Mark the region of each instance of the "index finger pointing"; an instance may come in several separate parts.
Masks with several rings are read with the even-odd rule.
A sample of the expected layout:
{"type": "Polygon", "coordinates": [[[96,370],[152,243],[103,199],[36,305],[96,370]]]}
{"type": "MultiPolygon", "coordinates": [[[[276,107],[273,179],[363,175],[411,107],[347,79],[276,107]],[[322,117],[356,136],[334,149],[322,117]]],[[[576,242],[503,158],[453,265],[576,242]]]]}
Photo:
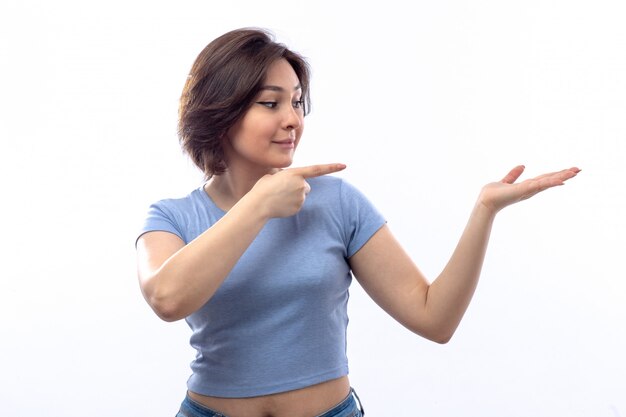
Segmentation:
{"type": "Polygon", "coordinates": [[[292,172],[302,176],[305,178],[309,178],[316,177],[329,174],[340,171],[346,168],[346,164],[335,163],[330,164],[322,164],[296,168],[288,169],[292,172]]]}

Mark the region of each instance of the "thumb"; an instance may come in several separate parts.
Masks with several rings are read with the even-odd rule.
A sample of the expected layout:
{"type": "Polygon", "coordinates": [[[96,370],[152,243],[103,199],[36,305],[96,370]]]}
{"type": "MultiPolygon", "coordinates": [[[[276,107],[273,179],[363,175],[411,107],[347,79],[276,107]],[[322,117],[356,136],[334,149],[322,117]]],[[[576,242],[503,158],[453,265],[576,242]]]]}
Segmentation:
{"type": "Polygon", "coordinates": [[[519,178],[525,169],[525,165],[519,165],[514,168],[500,181],[501,183],[512,184],[519,178]]]}

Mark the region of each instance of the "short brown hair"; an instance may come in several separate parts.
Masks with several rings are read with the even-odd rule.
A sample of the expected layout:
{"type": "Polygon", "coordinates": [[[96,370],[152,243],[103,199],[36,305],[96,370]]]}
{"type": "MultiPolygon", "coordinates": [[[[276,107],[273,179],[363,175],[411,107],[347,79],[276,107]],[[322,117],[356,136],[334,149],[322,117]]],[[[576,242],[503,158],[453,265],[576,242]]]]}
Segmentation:
{"type": "Polygon", "coordinates": [[[301,85],[304,114],[308,114],[310,107],[309,85],[310,77],[310,69],[305,59],[282,44],[275,42],[272,33],[264,29],[244,28],[231,31],[215,39],[204,48],[194,62],[180,98],[178,132],[181,145],[192,160],[204,173],[206,178],[224,173],[227,167],[222,146],[222,141],[228,131],[246,112],[259,92],[265,79],[268,68],[276,61],[282,58],[286,59],[295,71],[301,85]]]}

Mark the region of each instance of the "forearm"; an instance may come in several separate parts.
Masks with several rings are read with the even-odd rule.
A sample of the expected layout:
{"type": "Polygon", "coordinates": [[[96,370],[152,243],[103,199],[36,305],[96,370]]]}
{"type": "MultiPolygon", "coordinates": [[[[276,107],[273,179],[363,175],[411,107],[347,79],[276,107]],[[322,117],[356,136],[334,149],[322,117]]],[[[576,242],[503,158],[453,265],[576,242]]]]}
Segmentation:
{"type": "Polygon", "coordinates": [[[171,321],[183,318],[197,310],[209,300],[217,290],[246,250],[264,226],[268,219],[252,197],[244,197],[210,228],[167,259],[151,278],[149,302],[162,318],[171,321]]]}
{"type": "Polygon", "coordinates": [[[524,170],[523,166],[518,166],[509,172],[502,181],[488,184],[483,188],[455,250],[441,274],[430,284],[392,235],[387,227],[383,226],[350,260],[352,270],[363,287],[374,300],[395,319],[412,331],[434,341],[445,343],[451,338],[466,311],[477,285],[496,213],[507,206],[528,198],[546,189],[563,184],[566,180],[575,176],[581,170],[574,168],[540,176],[520,183],[514,183],[524,170]]]}
{"type": "Polygon", "coordinates": [[[449,261],[439,276],[429,287],[426,297],[425,307],[430,321],[443,341],[447,341],[455,331],[468,307],[477,285],[482,267],[495,215],[495,211],[478,202],[473,210],[463,233],[449,261]]]}

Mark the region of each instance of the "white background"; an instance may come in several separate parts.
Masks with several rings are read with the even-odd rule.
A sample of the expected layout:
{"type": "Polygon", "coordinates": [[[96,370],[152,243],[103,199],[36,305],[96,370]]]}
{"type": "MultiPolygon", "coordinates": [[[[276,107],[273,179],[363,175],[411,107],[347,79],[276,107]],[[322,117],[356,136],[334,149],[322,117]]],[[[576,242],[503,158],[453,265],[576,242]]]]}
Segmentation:
{"type": "Polygon", "coordinates": [[[135,274],[134,239],[148,204],[161,198],[181,196],[201,184],[201,176],[181,153],[176,138],[177,101],[190,65],[206,43],[226,31],[247,25],[272,28],[280,40],[307,56],[313,68],[313,108],[295,165],[338,161],[349,165],[341,175],[362,190],[384,213],[392,230],[431,280],[446,264],[482,184],[502,178],[513,165],[526,164],[524,178],[576,165],[584,171],[568,184],[510,208],[498,216],[477,294],[452,342],[443,346],[418,338],[390,319],[354,284],[350,304],[349,349],[352,381],[364,402],[368,416],[576,416],[601,417],[626,416],[626,267],[626,199],[622,170],[626,152],[626,12],[622,1],[495,1],[379,2],[207,1],[83,2],[3,0],[0,6],[0,179],[1,190],[0,291],[0,413],[7,416],[173,416],[183,397],[191,359],[186,323],[162,323],[142,300],[135,274]]]}

